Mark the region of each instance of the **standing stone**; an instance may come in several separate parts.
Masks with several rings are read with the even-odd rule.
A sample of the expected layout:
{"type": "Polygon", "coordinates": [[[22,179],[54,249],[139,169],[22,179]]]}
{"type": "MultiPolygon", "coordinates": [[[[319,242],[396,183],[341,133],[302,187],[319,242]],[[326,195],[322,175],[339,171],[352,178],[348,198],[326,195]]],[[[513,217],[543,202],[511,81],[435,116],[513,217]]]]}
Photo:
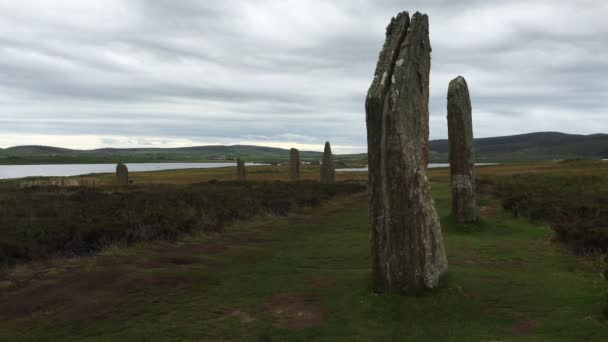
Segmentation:
{"type": "Polygon", "coordinates": [[[430,56],[431,50],[427,15],[415,13],[411,19],[406,11],[393,18],[387,29],[385,44],[380,54],[374,78],[366,99],[366,111],[368,146],[370,228],[373,280],[375,290],[379,292],[413,294],[425,289],[437,287],[441,276],[447,272],[447,263],[440,223],[431,194],[427,175],[428,115],[430,56]]]}
{"type": "Polygon", "coordinates": [[[129,179],[128,170],[127,166],[121,163],[119,163],[116,168],[116,180],[118,185],[128,185],[129,183],[129,179]]]}
{"type": "Polygon", "coordinates": [[[245,164],[245,162],[239,158],[237,158],[237,172],[238,180],[241,181],[246,181],[247,179],[247,174],[245,164]]]}
{"type": "Polygon", "coordinates": [[[474,170],[475,164],[473,142],[472,110],[468,86],[465,79],[460,76],[450,82],[448,92],[448,106],[447,104],[448,115],[449,151],[452,193],[452,214],[458,223],[466,223],[475,222],[477,218],[475,191],[475,185],[474,170]]]}
{"type": "Polygon", "coordinates": [[[321,168],[320,177],[320,182],[324,184],[331,184],[335,183],[335,167],[333,161],[332,153],[330,143],[326,141],[323,157],[321,168]]]}
{"type": "Polygon", "coordinates": [[[300,165],[299,152],[297,149],[293,148],[290,151],[289,175],[290,180],[295,181],[295,180],[299,180],[300,174],[300,165]]]}

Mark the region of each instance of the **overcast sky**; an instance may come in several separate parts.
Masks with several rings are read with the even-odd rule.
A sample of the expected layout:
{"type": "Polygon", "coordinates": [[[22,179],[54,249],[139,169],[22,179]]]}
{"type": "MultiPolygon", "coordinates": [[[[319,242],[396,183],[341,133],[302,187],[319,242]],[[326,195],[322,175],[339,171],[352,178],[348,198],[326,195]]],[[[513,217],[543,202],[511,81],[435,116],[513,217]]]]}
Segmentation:
{"type": "Polygon", "coordinates": [[[153,146],[166,147],[212,144],[253,144],[321,150],[326,139],[331,141],[338,153],[364,152],[366,144],[364,100],[390,18],[402,10],[429,14],[432,46],[431,91],[431,138],[447,138],[446,95],[449,80],[461,74],[468,80],[473,104],[474,132],[477,138],[540,131],[557,131],[586,134],[608,132],[608,0],[503,0],[427,0],[423,1],[385,0],[86,0],[0,0],[0,147],[33,144],[78,148],[153,146]]]}

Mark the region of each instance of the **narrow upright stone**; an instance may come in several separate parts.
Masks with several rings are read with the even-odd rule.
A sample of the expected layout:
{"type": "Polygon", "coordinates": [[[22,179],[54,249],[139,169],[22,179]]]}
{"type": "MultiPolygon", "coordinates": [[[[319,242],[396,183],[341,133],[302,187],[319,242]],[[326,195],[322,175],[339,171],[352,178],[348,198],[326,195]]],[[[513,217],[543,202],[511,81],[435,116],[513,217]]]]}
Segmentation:
{"type": "Polygon", "coordinates": [[[335,167],[333,161],[332,153],[330,143],[326,141],[323,157],[321,168],[320,177],[320,182],[324,184],[331,184],[335,183],[335,167]]]}
{"type": "Polygon", "coordinates": [[[247,179],[247,173],[246,169],[245,162],[239,158],[237,158],[237,176],[239,181],[246,181],[247,179]]]}
{"type": "Polygon", "coordinates": [[[428,17],[419,13],[414,14],[411,21],[408,13],[404,12],[393,18],[387,29],[385,44],[380,54],[374,78],[366,99],[366,112],[368,147],[370,227],[373,279],[375,290],[381,292],[410,294],[438,286],[440,277],[447,271],[447,263],[440,223],[431,194],[427,177],[428,147],[428,114],[430,59],[431,49],[429,35],[428,17]]]}
{"type": "Polygon", "coordinates": [[[116,168],[116,179],[117,185],[128,185],[129,183],[129,179],[128,170],[127,166],[121,163],[119,163],[116,168]]]}
{"type": "Polygon", "coordinates": [[[293,148],[290,151],[289,175],[290,180],[295,181],[295,180],[299,180],[300,176],[300,165],[299,152],[297,149],[293,148]]]}
{"type": "Polygon", "coordinates": [[[475,187],[475,172],[474,174],[475,163],[473,141],[472,110],[468,86],[466,80],[460,76],[450,82],[448,92],[448,103],[447,107],[448,117],[449,150],[452,194],[452,214],[458,223],[466,223],[475,222],[477,218],[475,187]]]}

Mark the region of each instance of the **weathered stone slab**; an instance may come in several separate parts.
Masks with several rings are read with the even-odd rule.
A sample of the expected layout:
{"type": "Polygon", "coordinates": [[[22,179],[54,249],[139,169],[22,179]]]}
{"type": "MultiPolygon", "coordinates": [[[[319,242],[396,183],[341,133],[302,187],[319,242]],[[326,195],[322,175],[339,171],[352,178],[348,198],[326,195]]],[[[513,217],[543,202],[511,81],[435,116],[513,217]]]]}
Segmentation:
{"type": "Polygon", "coordinates": [[[297,149],[293,148],[290,151],[289,175],[290,180],[295,181],[295,180],[299,180],[300,176],[300,165],[299,152],[297,149]]]}
{"type": "Polygon", "coordinates": [[[324,184],[331,184],[335,183],[335,167],[333,161],[333,159],[330,142],[326,142],[324,150],[323,158],[321,167],[320,178],[320,182],[324,184]]]}
{"type": "Polygon", "coordinates": [[[406,11],[393,18],[387,29],[385,44],[380,54],[374,78],[366,99],[366,110],[369,168],[369,195],[373,281],[375,289],[380,292],[412,294],[424,289],[437,287],[441,276],[447,271],[447,263],[440,223],[431,194],[427,177],[428,149],[428,114],[430,59],[430,48],[428,16],[418,13],[414,14],[411,21],[406,11]]]}
{"type": "Polygon", "coordinates": [[[448,122],[450,164],[452,196],[452,214],[457,223],[468,223],[477,221],[477,214],[475,192],[475,163],[473,141],[472,108],[468,86],[466,80],[460,76],[450,82],[448,92],[447,118],[448,122]]]}
{"type": "Polygon", "coordinates": [[[237,176],[239,181],[246,181],[247,179],[247,173],[245,163],[246,162],[240,159],[241,158],[237,158],[237,176]]]}
{"type": "Polygon", "coordinates": [[[127,166],[121,163],[119,163],[116,168],[116,181],[117,185],[128,185],[129,183],[129,175],[127,166]]]}

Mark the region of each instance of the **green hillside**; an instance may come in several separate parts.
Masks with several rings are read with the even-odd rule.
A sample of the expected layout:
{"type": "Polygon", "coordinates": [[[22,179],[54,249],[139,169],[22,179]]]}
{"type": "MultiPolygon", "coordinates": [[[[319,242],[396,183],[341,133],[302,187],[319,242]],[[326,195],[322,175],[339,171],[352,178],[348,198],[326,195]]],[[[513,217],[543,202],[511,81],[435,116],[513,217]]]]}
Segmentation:
{"type": "MultiPolygon", "coordinates": [[[[133,148],[123,149],[107,148],[92,150],[74,150],[43,146],[19,146],[0,150],[0,164],[36,164],[47,163],[51,164],[84,163],[107,163],[128,162],[132,163],[143,162],[188,162],[231,161],[239,157],[248,161],[265,162],[279,162],[289,160],[289,150],[269,147],[240,145],[228,146],[207,146],[176,148],[133,148]]],[[[322,157],[320,152],[300,151],[300,158],[305,161],[317,161],[322,157]]]]}
{"type": "MultiPolygon", "coordinates": [[[[0,150],[0,164],[59,164],[72,163],[163,162],[190,162],[231,161],[240,157],[252,162],[286,162],[289,158],[289,150],[285,149],[259,146],[239,145],[229,146],[216,145],[178,148],[133,148],[123,149],[107,148],[92,150],[75,150],[44,146],[19,146],[0,150]]],[[[564,159],[595,159],[608,158],[608,134],[582,135],[575,135],[553,132],[541,132],[521,135],[475,139],[476,158],[478,162],[503,162],[534,161],[564,159]]],[[[448,161],[448,140],[430,141],[431,162],[444,163],[448,161]]],[[[345,166],[366,165],[366,154],[354,154],[352,155],[338,155],[338,162],[345,166]]],[[[319,161],[322,153],[310,151],[300,151],[301,160],[311,162],[319,161]]]]}
{"type": "MultiPolygon", "coordinates": [[[[477,162],[485,162],[535,161],[544,160],[569,159],[583,158],[588,159],[595,159],[608,158],[608,134],[576,135],[554,132],[540,132],[534,133],[501,137],[475,139],[474,143],[477,162]]],[[[449,148],[448,140],[437,140],[429,142],[433,160],[440,161],[447,161],[449,148]]]]}

